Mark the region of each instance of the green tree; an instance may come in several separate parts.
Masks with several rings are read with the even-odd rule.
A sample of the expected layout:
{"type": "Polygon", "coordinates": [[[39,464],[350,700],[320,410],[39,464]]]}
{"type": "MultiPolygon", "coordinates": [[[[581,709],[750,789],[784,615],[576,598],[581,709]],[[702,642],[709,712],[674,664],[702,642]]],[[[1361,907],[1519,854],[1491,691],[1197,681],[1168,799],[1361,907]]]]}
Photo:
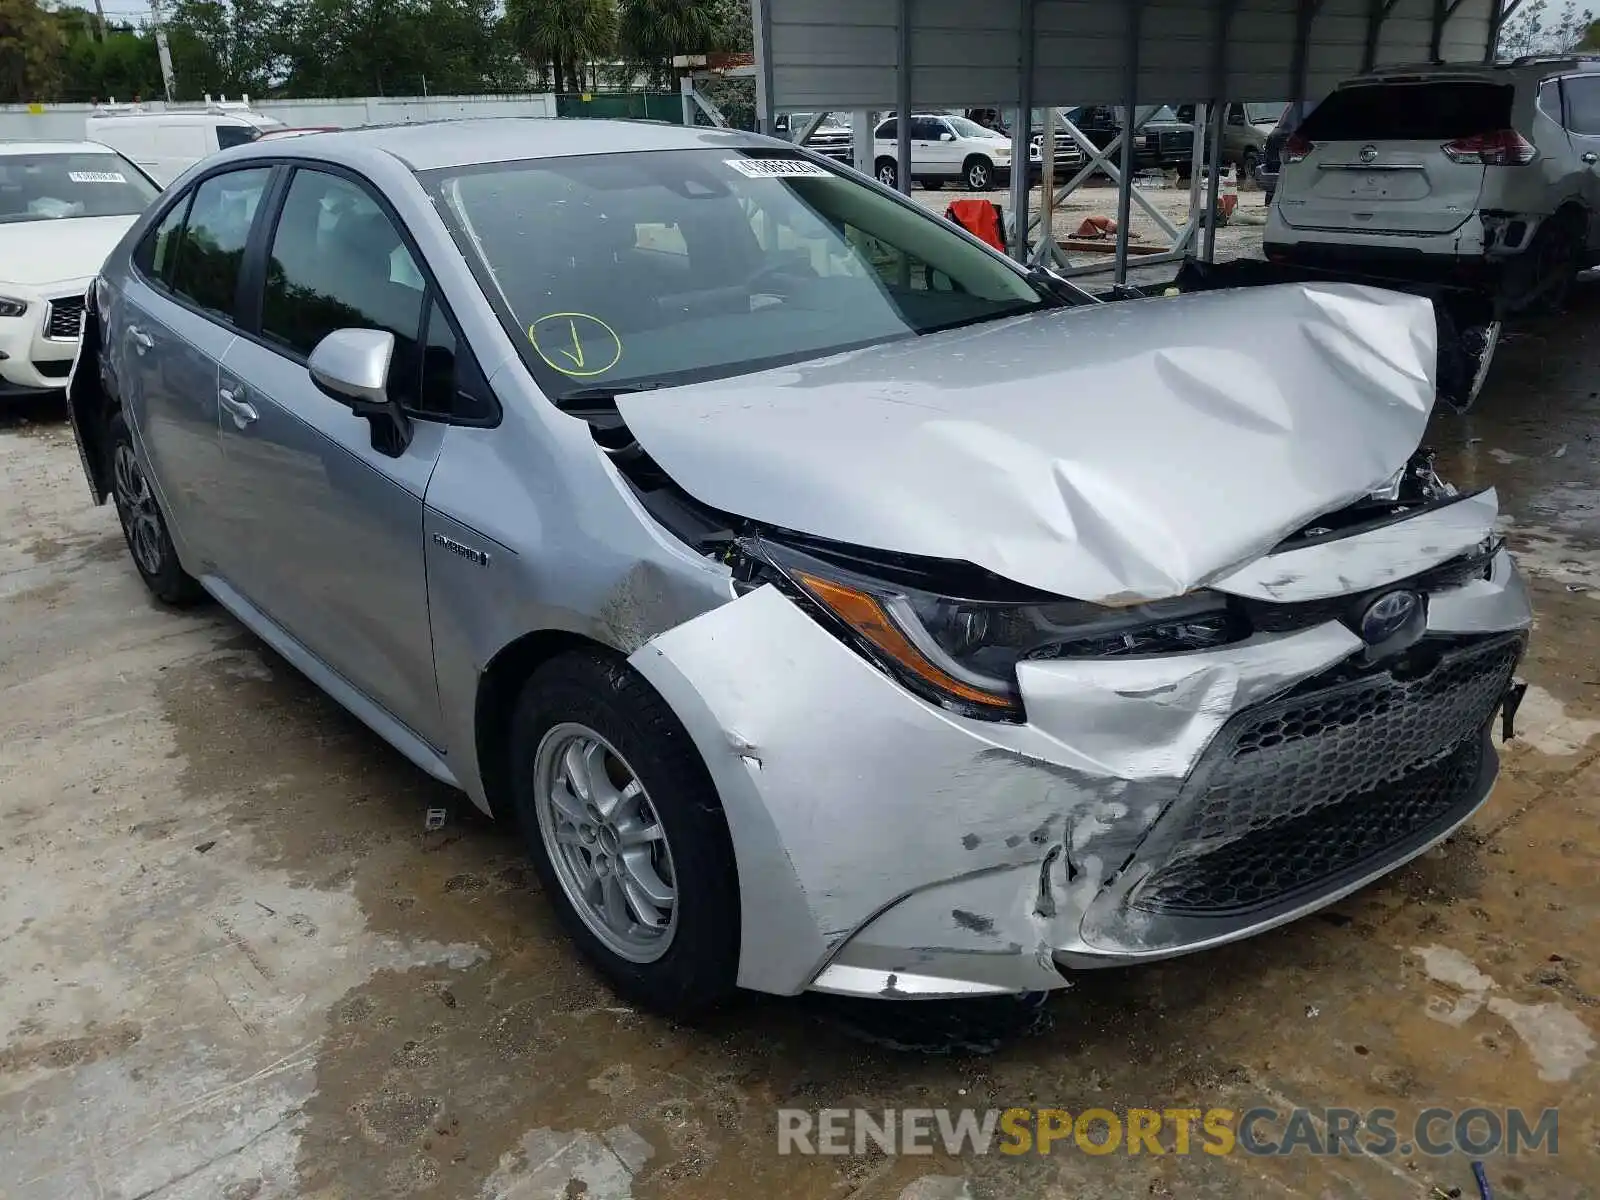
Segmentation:
{"type": "Polygon", "coordinates": [[[1497,56],[1503,60],[1534,54],[1563,54],[1571,51],[1583,42],[1594,23],[1594,13],[1587,9],[1580,10],[1575,0],[1565,0],[1559,10],[1552,12],[1549,0],[1527,0],[1501,28],[1496,48],[1497,56]]]}
{"type": "Polygon", "coordinates": [[[285,70],[285,19],[288,6],[269,0],[177,0],[165,21],[173,62],[177,98],[194,100],[206,95],[267,95],[285,70]]]}
{"type": "Polygon", "coordinates": [[[102,34],[92,13],[80,8],[61,8],[53,13],[63,37],[61,82],[53,99],[81,102],[114,98],[121,100],[160,95],[162,84],[155,39],[129,23],[108,22],[102,34]]]}
{"type": "Polygon", "coordinates": [[[281,28],[280,43],[285,49],[283,94],[302,96],[403,95],[423,93],[466,94],[517,86],[523,75],[490,0],[289,0],[281,28]]]}
{"type": "Polygon", "coordinates": [[[65,38],[57,21],[35,0],[0,0],[0,103],[14,103],[53,99],[62,79],[65,38]]]}
{"type": "Polygon", "coordinates": [[[645,73],[654,85],[662,85],[672,76],[671,60],[675,55],[698,54],[729,49],[730,35],[727,9],[714,0],[618,0],[618,46],[627,62],[635,71],[645,73]]]}
{"type": "Polygon", "coordinates": [[[506,0],[506,22],[513,41],[529,68],[551,80],[557,92],[580,92],[596,73],[595,65],[614,56],[617,41],[618,13],[611,0],[506,0]]]}

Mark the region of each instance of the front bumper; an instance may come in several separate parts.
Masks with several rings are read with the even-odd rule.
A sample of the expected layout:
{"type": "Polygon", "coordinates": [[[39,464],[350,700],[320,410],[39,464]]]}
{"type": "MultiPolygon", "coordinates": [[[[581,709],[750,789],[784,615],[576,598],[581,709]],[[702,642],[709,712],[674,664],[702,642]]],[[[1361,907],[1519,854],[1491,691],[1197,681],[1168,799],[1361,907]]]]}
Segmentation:
{"type": "MultiPolygon", "coordinates": [[[[1496,769],[1486,733],[1516,664],[1532,613],[1509,557],[1500,551],[1488,575],[1430,594],[1425,645],[1442,647],[1437,665],[1413,682],[1387,672],[1341,678],[1367,648],[1338,619],[1205,652],[1167,658],[1028,662],[1018,671],[1028,722],[1017,726],[967,720],[919,701],[849,650],[780,593],[765,587],[656,638],[631,659],[679,714],[710,768],[736,845],[742,893],[741,985],[785,994],[807,989],[862,995],[944,997],[1058,988],[1072,969],[1166,958],[1243,938],[1327,905],[1427,849],[1468,818],[1486,796],[1496,769]]],[[[1493,497],[1447,537],[1417,537],[1399,564],[1392,530],[1350,553],[1357,537],[1296,553],[1295,573],[1309,592],[1320,568],[1366,587],[1393,587],[1397,565],[1427,571],[1489,532],[1493,497]]]]}
{"type": "Polygon", "coordinates": [[[60,391],[65,388],[78,342],[78,318],[87,281],[79,287],[67,282],[51,289],[51,298],[26,297],[29,306],[21,317],[0,318],[0,395],[25,395],[60,391]]]}

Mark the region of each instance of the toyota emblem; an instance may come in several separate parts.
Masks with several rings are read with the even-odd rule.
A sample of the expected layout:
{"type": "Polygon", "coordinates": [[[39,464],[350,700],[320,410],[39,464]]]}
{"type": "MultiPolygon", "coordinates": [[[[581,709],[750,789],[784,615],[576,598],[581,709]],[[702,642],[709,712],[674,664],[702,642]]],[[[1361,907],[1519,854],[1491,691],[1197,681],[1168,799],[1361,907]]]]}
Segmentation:
{"type": "Polygon", "coordinates": [[[1375,161],[1378,156],[1378,149],[1373,145],[1367,145],[1360,150],[1358,156],[1361,163],[1365,164],[1369,164],[1375,161]]]}
{"type": "Polygon", "coordinates": [[[1417,593],[1410,591],[1392,591],[1378,597],[1367,607],[1360,620],[1359,634],[1364,642],[1371,647],[1380,645],[1403,631],[1419,610],[1421,602],[1417,593]]]}

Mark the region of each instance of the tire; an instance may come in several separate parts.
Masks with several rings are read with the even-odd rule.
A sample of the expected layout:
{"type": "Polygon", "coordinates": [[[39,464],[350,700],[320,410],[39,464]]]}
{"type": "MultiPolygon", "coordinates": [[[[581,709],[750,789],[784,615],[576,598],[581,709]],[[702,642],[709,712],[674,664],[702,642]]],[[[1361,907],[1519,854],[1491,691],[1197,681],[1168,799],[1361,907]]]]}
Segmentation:
{"type": "Polygon", "coordinates": [[[146,586],[156,598],[173,607],[187,607],[203,601],[207,595],[199,583],[182,568],[168,530],[167,523],[136,455],[129,428],[120,409],[107,420],[106,473],[112,484],[112,494],[131,558],[146,586]]]}
{"type": "Polygon", "coordinates": [[[875,163],[875,175],[878,181],[885,186],[894,189],[898,189],[898,178],[897,165],[893,159],[881,158],[875,163]]]}
{"type": "Polygon", "coordinates": [[[968,190],[978,192],[991,190],[994,182],[994,170],[992,162],[984,156],[973,156],[963,165],[963,179],[968,190]]]}
{"type": "Polygon", "coordinates": [[[1532,289],[1535,293],[1527,306],[1536,313],[1558,314],[1564,311],[1571,288],[1583,264],[1584,252],[1584,219],[1566,210],[1558,214],[1540,228],[1528,252],[1535,256],[1532,289]]]}
{"type": "Polygon", "coordinates": [[[657,1012],[684,1017],[724,1001],[734,991],[740,938],[739,890],[731,840],[714,786],[692,741],[663,699],[627,664],[597,649],[568,652],[543,665],[526,681],[513,716],[510,773],[514,808],[536,870],[563,926],[583,953],[621,996],[657,1012]],[[600,911],[612,900],[614,918],[600,911]]]}

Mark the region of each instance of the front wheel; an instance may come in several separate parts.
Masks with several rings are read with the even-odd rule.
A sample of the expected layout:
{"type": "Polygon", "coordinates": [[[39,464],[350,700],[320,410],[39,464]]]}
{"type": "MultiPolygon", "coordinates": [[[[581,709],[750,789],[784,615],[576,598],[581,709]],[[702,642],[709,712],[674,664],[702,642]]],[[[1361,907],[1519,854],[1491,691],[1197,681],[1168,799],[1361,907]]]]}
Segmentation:
{"type": "Polygon", "coordinates": [[[875,172],[877,180],[886,187],[893,189],[897,188],[898,184],[897,166],[894,160],[885,158],[877,161],[875,172]]]}
{"type": "Polygon", "coordinates": [[[204,599],[206,594],[197,581],[182,568],[168,530],[166,520],[155,498],[153,490],[137,457],[126,420],[120,410],[113,414],[107,424],[107,473],[111,479],[113,498],[133,562],[148,589],[161,601],[179,607],[191,605],[204,599]]]}
{"type": "Polygon", "coordinates": [[[727,997],[735,987],[740,929],[739,893],[732,844],[717,795],[695,747],[667,704],[626,664],[597,650],[565,654],[544,665],[527,681],[514,715],[512,779],[515,808],[536,869],[566,931],[620,994],[655,1011],[684,1014],[704,1009],[727,997]]]}
{"type": "Polygon", "coordinates": [[[967,188],[972,191],[989,191],[993,185],[993,165],[987,158],[975,157],[967,162],[964,169],[964,177],[967,188]]]}
{"type": "Polygon", "coordinates": [[[1256,170],[1259,159],[1258,151],[1252,148],[1245,151],[1240,165],[1239,182],[1247,181],[1252,183],[1256,182],[1256,170]]]}

